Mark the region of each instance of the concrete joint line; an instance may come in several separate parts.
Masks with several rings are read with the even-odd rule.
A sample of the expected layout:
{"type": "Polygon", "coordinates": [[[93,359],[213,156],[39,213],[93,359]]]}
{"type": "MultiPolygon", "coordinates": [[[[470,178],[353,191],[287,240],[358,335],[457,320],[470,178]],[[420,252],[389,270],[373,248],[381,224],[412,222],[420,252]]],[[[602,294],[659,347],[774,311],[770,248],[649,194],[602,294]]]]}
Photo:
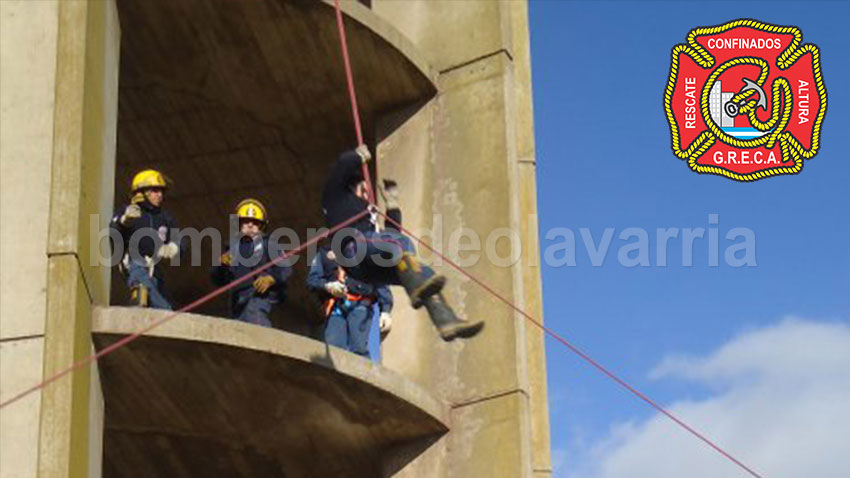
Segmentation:
{"type": "Polygon", "coordinates": [[[76,265],[83,282],[89,301],[89,303],[93,303],[93,296],[90,288],[88,284],[86,276],[81,264],[78,254],[75,252],[58,252],[54,253],[47,253],[49,259],[55,257],[70,256],[74,257],[76,265]]]}
{"type": "Polygon", "coordinates": [[[453,410],[468,406],[477,404],[492,400],[506,397],[515,393],[519,393],[523,395],[528,399],[530,399],[528,392],[519,388],[514,389],[495,393],[489,396],[475,399],[455,404],[451,404],[450,407],[453,410]]]}
{"type": "Polygon", "coordinates": [[[465,67],[498,55],[503,53],[509,60],[509,61],[513,62],[513,57],[507,49],[502,48],[493,52],[489,53],[447,68],[443,70],[439,71],[439,75],[445,74],[465,67]]]}
{"type": "Polygon", "coordinates": [[[22,336],[8,337],[4,338],[0,338],[0,343],[29,340],[45,337],[43,333],[41,334],[35,334],[22,336]]]}

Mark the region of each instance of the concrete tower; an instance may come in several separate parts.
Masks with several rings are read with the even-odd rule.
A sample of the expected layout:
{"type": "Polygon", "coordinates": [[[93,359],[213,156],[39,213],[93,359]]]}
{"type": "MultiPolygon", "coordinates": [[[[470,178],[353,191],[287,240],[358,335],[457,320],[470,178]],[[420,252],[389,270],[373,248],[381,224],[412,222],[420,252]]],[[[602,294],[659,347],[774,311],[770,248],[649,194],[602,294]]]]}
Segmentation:
{"type": "MultiPolygon", "coordinates": [[[[97,257],[106,247],[96,234],[126,197],[129,180],[138,169],[155,167],[175,180],[167,205],[184,227],[226,229],[227,213],[246,194],[268,203],[273,224],[301,231],[322,225],[319,197],[322,181],[337,153],[355,145],[332,2],[316,0],[101,0],[45,1],[7,0],[0,3],[0,294],[0,400],[4,400],[117,340],[166,316],[164,312],[122,307],[125,287],[97,257]]],[[[304,260],[292,280],[290,301],[273,318],[277,331],[222,319],[224,297],[176,317],[91,366],[84,367],[0,411],[0,476],[5,477],[163,476],[410,477],[543,477],[551,475],[543,339],[539,330],[446,266],[437,267],[449,276],[448,295],[462,315],[487,320],[486,332],[469,342],[442,343],[423,313],[411,310],[399,290],[393,331],[384,345],[382,366],[308,339],[317,313],[303,289],[304,260]]],[[[483,258],[468,269],[532,315],[542,317],[537,241],[535,176],[527,5],[518,1],[378,0],[342,3],[366,139],[376,151],[375,178],[392,177],[400,183],[406,225],[440,246],[450,244],[454,232],[466,227],[488,240],[504,265],[483,258]],[[520,262],[510,261],[510,230],[522,241],[520,262]]],[[[206,267],[190,267],[187,260],[166,272],[175,301],[181,306],[209,291],[206,267]]],[[[205,241],[192,245],[208,265],[212,244],[205,241]]]]}

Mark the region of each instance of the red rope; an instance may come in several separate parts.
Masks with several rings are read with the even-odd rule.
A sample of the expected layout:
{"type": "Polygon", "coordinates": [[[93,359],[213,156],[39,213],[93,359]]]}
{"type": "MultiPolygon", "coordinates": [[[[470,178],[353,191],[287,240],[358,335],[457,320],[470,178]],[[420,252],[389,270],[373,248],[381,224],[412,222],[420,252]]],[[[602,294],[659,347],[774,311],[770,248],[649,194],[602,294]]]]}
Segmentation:
{"type": "Polygon", "coordinates": [[[477,278],[424,241],[413,234],[383,212],[377,212],[402,232],[414,239],[421,245],[443,259],[452,267],[484,289],[499,300],[524,317],[533,324],[565,346],[585,361],[636,396],[667,417],[691,434],[699,439],[729,460],[756,478],[764,478],[717,445],[705,436],[690,426],[657,403],[609,370],[594,359],[557,333],[544,325],[503,296],[490,286],[477,278]]]}
{"type": "MultiPolygon", "coordinates": [[[[522,315],[532,323],[567,347],[581,358],[660,412],[687,431],[708,445],[756,478],[762,477],[697,431],[678,418],[644,394],[639,391],[572,344],[561,336],[538,321],[509,301],[492,288],[469,273],[426,243],[406,230],[397,222],[379,210],[377,212],[422,245],[444,259],[454,268],[486,290],[502,302],[522,315]]],[[[348,52],[340,0],[335,0],[336,15],[340,38],[342,53],[358,144],[363,144],[363,139],[355,90],[348,52]]],[[[375,204],[375,197],[366,163],[363,163],[363,174],[367,182],[370,198],[370,204],[375,204]]]]}
{"type": "Polygon", "coordinates": [[[363,144],[363,138],[358,107],[356,93],[354,85],[347,44],[347,38],[344,25],[343,16],[341,9],[340,0],[335,0],[335,7],[337,24],[340,37],[341,49],[348,88],[356,135],[358,144],[363,144]]]}
{"type": "MultiPolygon", "coordinates": [[[[347,45],[347,36],[345,30],[340,0],[335,0],[335,5],[336,17],[340,40],[340,46],[342,55],[352,113],[358,145],[363,145],[364,142],[356,93],[347,45]]],[[[369,199],[370,204],[375,204],[376,200],[367,163],[365,161],[362,166],[362,173],[367,184],[369,199]]]]}
{"type": "MultiPolygon", "coordinates": [[[[491,287],[465,270],[381,211],[376,211],[382,216],[421,245],[436,254],[458,271],[524,317],[533,324],[565,346],[585,361],[658,411],[729,460],[756,478],[764,478],[690,426],[629,384],[558,334],[538,321],[504,297],[491,287]]],[[[255,276],[366,215],[369,211],[365,210],[351,218],[247,275],[215,290],[176,311],[121,339],[93,355],[79,361],[49,378],[0,404],[1,409],[120,348],[128,344],[179,315],[195,308],[255,276]]],[[[364,144],[353,78],[349,58],[340,0],[335,0],[336,15],[347,82],[358,145],[364,144]]],[[[375,204],[375,198],[367,165],[364,161],[363,174],[369,190],[370,204],[375,204]]]]}
{"type": "Polygon", "coordinates": [[[216,289],[182,308],[163,317],[106,347],[95,354],[76,362],[72,365],[47,379],[5,401],[0,404],[1,409],[50,384],[69,374],[132,342],[145,334],[171,320],[178,315],[189,311],[201,305],[270,268],[307,248],[366,215],[369,212],[365,210],[351,218],[306,242],[300,246],[278,257],[261,267],[242,277],[216,289]]]}

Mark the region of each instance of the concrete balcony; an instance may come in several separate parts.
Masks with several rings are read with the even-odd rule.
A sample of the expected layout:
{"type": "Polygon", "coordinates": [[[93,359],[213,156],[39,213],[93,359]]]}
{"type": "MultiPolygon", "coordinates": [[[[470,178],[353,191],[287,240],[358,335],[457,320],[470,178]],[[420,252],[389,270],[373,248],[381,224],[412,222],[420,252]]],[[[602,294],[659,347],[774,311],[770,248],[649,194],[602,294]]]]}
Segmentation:
{"type": "MultiPolygon", "coordinates": [[[[289,226],[303,238],[307,228],[323,226],[320,203],[321,185],[336,154],[356,144],[332,0],[177,0],[159,1],[115,0],[121,26],[117,158],[115,174],[116,203],[123,204],[131,176],[142,168],[158,168],[174,181],[165,204],[183,227],[216,228],[227,238],[227,216],[237,201],[248,196],[262,200],[270,209],[271,227],[289,226]]],[[[282,476],[288,477],[381,476],[401,467],[448,430],[444,406],[404,377],[360,358],[297,335],[202,315],[182,314],[100,361],[100,372],[105,404],[104,475],[109,477],[282,476]]],[[[427,101],[436,94],[435,73],[406,37],[362,4],[347,1],[342,4],[364,132],[369,142],[380,115],[427,101]]],[[[98,350],[162,317],[162,312],[109,306],[94,313],[93,338],[98,350]]],[[[305,261],[298,261],[286,304],[271,316],[277,328],[304,331],[317,311],[303,287],[305,261]]],[[[209,282],[207,268],[184,266],[167,270],[168,287],[178,307],[194,299],[209,282]]],[[[224,316],[228,314],[224,295],[195,312],[224,316]]],[[[112,303],[122,304],[127,292],[117,275],[113,275],[112,303]]],[[[212,258],[209,240],[199,246],[204,265],[212,258]]]]}
{"type": "MultiPolygon", "coordinates": [[[[115,174],[115,206],[126,202],[131,177],[141,169],[157,168],[174,180],[165,205],[182,227],[216,228],[227,238],[228,215],[241,199],[253,196],[268,205],[272,227],[290,227],[304,239],[307,229],[324,226],[320,203],[322,186],[331,165],[339,153],[357,145],[332,0],[178,0],[156,1],[116,0],[121,27],[117,162],[115,174]]],[[[364,134],[368,143],[381,116],[398,109],[426,102],[437,93],[435,73],[411,42],[400,32],[361,3],[342,1],[347,37],[364,134]]],[[[169,289],[178,305],[194,300],[199,284],[209,284],[205,267],[178,267],[169,272],[169,289]]],[[[292,324],[316,313],[302,287],[293,287],[291,298],[272,319],[279,328],[304,331],[292,324]]],[[[206,315],[227,315],[226,300],[216,300],[198,310],[206,315]]],[[[112,304],[123,304],[127,288],[114,281],[112,304]]],[[[207,266],[211,256],[209,240],[198,247],[207,266]]],[[[298,265],[292,283],[303,283],[305,267],[298,265]]]]}
{"type": "MultiPolygon", "coordinates": [[[[181,314],[100,360],[99,368],[105,404],[104,469],[105,477],[332,477],[377,477],[390,475],[448,431],[448,409],[413,382],[370,361],[304,337],[239,322],[191,314],[181,314]]],[[[98,350],[164,317],[169,312],[146,309],[111,307],[95,309],[93,320],[93,339],[98,350]]]]}

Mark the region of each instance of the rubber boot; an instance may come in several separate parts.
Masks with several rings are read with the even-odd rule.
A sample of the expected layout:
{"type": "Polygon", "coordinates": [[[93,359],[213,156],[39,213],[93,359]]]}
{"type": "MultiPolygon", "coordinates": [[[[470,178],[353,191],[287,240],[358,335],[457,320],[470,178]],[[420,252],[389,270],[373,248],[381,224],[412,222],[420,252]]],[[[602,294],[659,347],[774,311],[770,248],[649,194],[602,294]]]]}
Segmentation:
{"type": "Polygon", "coordinates": [[[134,306],[143,307],[149,307],[149,297],[148,288],[141,284],[135,284],[130,290],[130,305],[134,306]]]}
{"type": "Polygon", "coordinates": [[[404,253],[403,257],[396,267],[400,283],[404,288],[410,298],[411,304],[414,309],[420,308],[423,304],[425,300],[441,291],[446,281],[444,276],[435,274],[433,270],[426,266],[421,265],[415,257],[409,253],[404,253]]]}
{"type": "Polygon", "coordinates": [[[456,338],[470,338],[478,334],[484,328],[484,321],[479,321],[471,322],[458,318],[452,309],[446,302],[442,294],[437,294],[425,300],[424,304],[432,321],[436,327],[442,339],[447,342],[454,340],[456,338]]]}

